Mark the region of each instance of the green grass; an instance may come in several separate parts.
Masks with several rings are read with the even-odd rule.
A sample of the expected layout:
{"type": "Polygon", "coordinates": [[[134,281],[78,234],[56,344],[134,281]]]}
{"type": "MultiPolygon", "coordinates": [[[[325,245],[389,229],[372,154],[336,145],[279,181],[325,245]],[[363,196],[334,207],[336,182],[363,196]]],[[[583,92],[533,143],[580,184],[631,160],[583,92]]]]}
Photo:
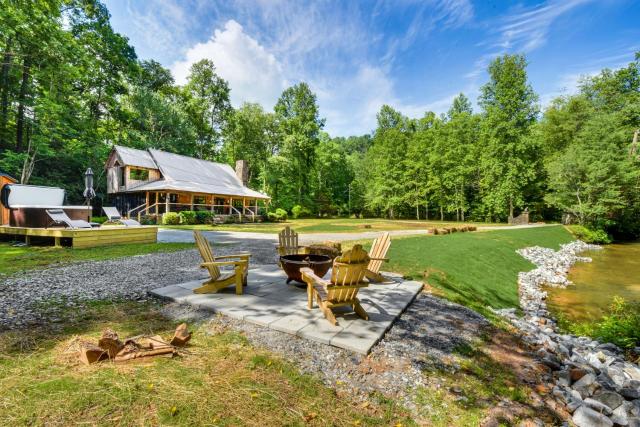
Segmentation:
{"type": "Polygon", "coordinates": [[[75,261],[112,259],[122,257],[159,252],[171,252],[195,247],[192,243],[165,243],[117,245],[83,249],[59,248],[48,246],[14,246],[6,242],[0,242],[0,275],[16,273],[22,271],[50,266],[54,264],[67,263],[75,261]]]}
{"type": "Polygon", "coordinates": [[[574,239],[562,225],[536,228],[491,231],[432,236],[418,236],[393,239],[388,255],[390,262],[382,267],[387,270],[398,272],[420,280],[424,280],[449,299],[487,314],[487,305],[496,308],[518,307],[517,275],[521,271],[530,270],[534,266],[515,252],[517,249],[536,245],[557,249],[560,244],[569,242],[574,239]]]}
{"type": "Polygon", "coordinates": [[[433,221],[401,220],[371,219],[357,219],[336,218],[332,219],[291,219],[285,222],[275,223],[255,223],[211,225],[193,225],[165,226],[165,228],[182,229],[192,229],[222,231],[236,231],[270,233],[277,233],[287,225],[301,233],[341,233],[371,231],[414,230],[422,230],[436,227],[459,226],[466,224],[498,226],[507,224],[481,223],[464,223],[433,221]]]}
{"type": "Polygon", "coordinates": [[[95,342],[105,327],[113,328],[123,337],[141,334],[159,334],[168,339],[178,322],[165,318],[153,303],[116,302],[111,304],[95,302],[65,321],[65,329],[54,334],[50,331],[32,331],[0,334],[0,424],[13,426],[26,425],[176,425],[180,426],[203,425],[225,426],[248,425],[383,425],[415,425],[394,401],[373,398],[367,407],[338,395],[314,377],[302,374],[290,363],[266,351],[254,348],[242,334],[223,328],[213,330],[205,326],[196,327],[190,345],[182,355],[171,359],[159,358],[116,365],[107,362],[88,366],[79,363],[74,352],[77,337],[95,342]]]}

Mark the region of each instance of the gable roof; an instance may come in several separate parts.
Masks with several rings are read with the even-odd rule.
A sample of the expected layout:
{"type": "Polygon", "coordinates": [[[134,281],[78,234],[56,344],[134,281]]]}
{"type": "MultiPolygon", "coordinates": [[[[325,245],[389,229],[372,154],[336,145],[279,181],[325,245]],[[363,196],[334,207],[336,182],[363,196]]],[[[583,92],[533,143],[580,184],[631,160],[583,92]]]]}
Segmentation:
{"type": "Polygon", "coordinates": [[[7,173],[6,173],[0,169],[0,176],[2,176],[6,177],[15,182],[17,182],[17,180],[7,173]]]}
{"type": "Polygon", "coordinates": [[[149,191],[159,191],[163,190],[225,195],[226,196],[237,196],[261,199],[270,199],[269,196],[244,186],[232,167],[226,164],[218,163],[153,149],[145,151],[115,145],[114,149],[125,165],[138,166],[153,169],[159,169],[163,178],[159,180],[145,183],[129,189],[128,192],[149,191]]]}
{"type": "Polygon", "coordinates": [[[158,168],[156,164],[148,151],[136,149],[128,147],[119,146],[115,145],[114,148],[117,154],[124,164],[126,165],[142,167],[152,169],[156,169],[158,168]]]}

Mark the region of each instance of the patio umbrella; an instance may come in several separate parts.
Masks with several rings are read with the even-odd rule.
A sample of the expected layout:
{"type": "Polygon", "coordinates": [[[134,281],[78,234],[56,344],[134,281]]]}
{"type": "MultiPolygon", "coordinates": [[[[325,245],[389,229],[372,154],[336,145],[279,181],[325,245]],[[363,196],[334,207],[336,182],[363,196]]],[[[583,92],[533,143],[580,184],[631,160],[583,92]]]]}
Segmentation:
{"type": "Polygon", "coordinates": [[[96,196],[95,190],[93,188],[93,172],[91,168],[88,168],[85,173],[85,189],[82,195],[85,197],[87,206],[91,205],[90,204],[90,200],[96,196]]]}

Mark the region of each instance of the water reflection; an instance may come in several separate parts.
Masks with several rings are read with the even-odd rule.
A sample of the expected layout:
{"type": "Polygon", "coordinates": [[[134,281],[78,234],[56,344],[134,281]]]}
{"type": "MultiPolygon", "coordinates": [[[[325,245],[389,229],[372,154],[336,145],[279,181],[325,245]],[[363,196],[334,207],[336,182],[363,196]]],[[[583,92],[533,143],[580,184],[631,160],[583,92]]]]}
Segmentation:
{"type": "Polygon", "coordinates": [[[618,295],[629,301],[640,301],[640,242],[635,243],[607,245],[602,251],[592,251],[583,254],[592,258],[593,263],[578,263],[570,270],[569,279],[576,285],[561,289],[548,289],[549,297],[547,303],[552,312],[562,312],[568,319],[579,320],[594,320],[600,318],[612,301],[614,296],[618,295]]]}

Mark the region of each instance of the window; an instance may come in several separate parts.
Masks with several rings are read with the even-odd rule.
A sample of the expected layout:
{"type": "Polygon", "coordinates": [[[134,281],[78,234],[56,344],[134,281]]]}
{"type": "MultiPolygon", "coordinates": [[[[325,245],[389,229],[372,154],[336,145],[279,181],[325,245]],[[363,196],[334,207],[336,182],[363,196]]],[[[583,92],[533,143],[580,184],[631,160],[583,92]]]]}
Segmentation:
{"type": "Polygon", "coordinates": [[[125,168],[120,166],[120,167],[117,168],[118,176],[118,186],[120,187],[125,185],[125,168]]]}
{"type": "Polygon", "coordinates": [[[193,201],[193,203],[198,205],[202,205],[206,204],[206,196],[194,196],[193,201]]]}
{"type": "Polygon", "coordinates": [[[131,180],[140,181],[147,181],[149,178],[149,171],[146,169],[139,169],[134,168],[130,169],[129,177],[131,180]]]}

